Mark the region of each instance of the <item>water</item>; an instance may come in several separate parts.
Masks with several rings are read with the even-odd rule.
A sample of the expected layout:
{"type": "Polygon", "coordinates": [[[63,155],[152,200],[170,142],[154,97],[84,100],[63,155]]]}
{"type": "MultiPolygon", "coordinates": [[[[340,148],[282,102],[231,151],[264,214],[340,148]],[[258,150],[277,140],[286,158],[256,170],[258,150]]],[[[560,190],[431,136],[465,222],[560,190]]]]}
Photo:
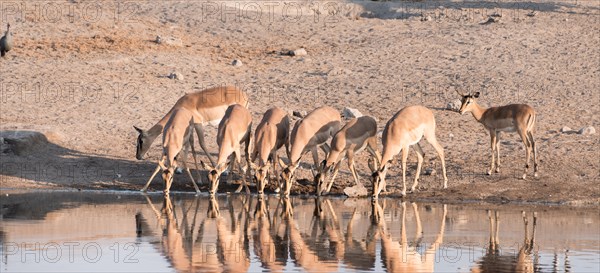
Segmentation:
{"type": "Polygon", "coordinates": [[[419,204],[384,198],[373,205],[369,199],[307,198],[296,197],[286,200],[270,195],[259,201],[257,196],[236,195],[216,197],[173,194],[168,199],[160,195],[146,195],[130,192],[46,192],[13,193],[4,191],[0,200],[0,272],[290,272],[519,272],[600,272],[600,216],[597,209],[467,205],[419,204]]]}

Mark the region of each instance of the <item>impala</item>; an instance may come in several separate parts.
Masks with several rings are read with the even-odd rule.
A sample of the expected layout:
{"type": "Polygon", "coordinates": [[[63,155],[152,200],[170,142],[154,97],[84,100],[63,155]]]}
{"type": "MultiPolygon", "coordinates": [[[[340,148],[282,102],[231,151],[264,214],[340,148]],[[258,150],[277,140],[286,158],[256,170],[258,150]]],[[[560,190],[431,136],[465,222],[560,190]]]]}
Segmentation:
{"type": "Polygon", "coordinates": [[[415,179],[410,191],[414,192],[418,183],[424,155],[423,151],[418,143],[423,136],[434,148],[440,158],[444,177],[443,188],[447,188],[447,178],[445,166],[444,152],[442,147],[437,141],[435,134],[435,129],[436,125],[434,115],[428,108],[421,106],[408,106],[399,111],[390,119],[386,125],[382,136],[383,148],[383,152],[380,169],[373,173],[372,177],[373,181],[373,198],[376,199],[382,189],[386,187],[385,177],[392,158],[396,155],[402,152],[402,176],[403,186],[401,195],[406,196],[406,163],[410,146],[414,145],[418,161],[415,179]]]}
{"type": "Polygon", "coordinates": [[[290,119],[286,112],[280,108],[275,107],[266,111],[261,121],[257,127],[255,132],[253,150],[251,158],[251,166],[255,171],[255,177],[257,181],[257,190],[259,194],[263,194],[264,188],[270,175],[269,164],[272,164],[274,174],[277,180],[278,190],[279,188],[279,178],[277,174],[276,167],[278,160],[277,150],[285,145],[288,156],[289,158],[289,133],[290,119]],[[258,159],[258,164],[253,163],[258,159]]]}
{"type": "MultiPolygon", "coordinates": [[[[183,108],[179,108],[173,110],[169,119],[165,126],[163,134],[163,151],[162,156],[158,163],[158,165],[154,172],[142,190],[145,192],[154,177],[158,173],[159,169],[163,169],[163,180],[165,184],[164,194],[168,194],[173,180],[174,171],[177,166],[176,157],[183,150],[183,160],[180,161],[188,174],[197,193],[201,192],[200,191],[190,171],[185,162],[187,158],[186,143],[193,142],[192,132],[191,128],[193,125],[193,116],[191,112],[183,108]]],[[[193,145],[189,145],[192,149],[192,154],[195,153],[193,145]]]]}
{"type": "Polygon", "coordinates": [[[290,156],[290,164],[286,165],[280,158],[279,163],[283,169],[281,176],[285,185],[284,196],[289,196],[294,177],[294,173],[298,167],[302,156],[311,150],[315,168],[319,169],[318,151],[318,147],[322,148],[326,154],[329,152],[329,147],[325,142],[339,130],[341,121],[341,117],[338,111],[328,106],[324,106],[314,110],[296,123],[290,137],[290,143],[291,147],[290,156]]]}
{"type": "Polygon", "coordinates": [[[213,160],[207,150],[204,141],[204,131],[203,126],[207,124],[214,125],[218,125],[228,107],[233,104],[239,104],[248,107],[248,96],[242,91],[232,86],[222,86],[203,90],[198,92],[186,94],[180,98],[165,116],[147,131],[134,126],[135,130],[139,133],[137,140],[136,157],[138,160],[142,160],[145,154],[149,149],[154,141],[162,132],[165,125],[173,113],[174,109],[184,108],[191,112],[194,118],[194,127],[198,136],[200,145],[204,152],[208,157],[212,165],[214,166],[213,160]]]}
{"type": "Polygon", "coordinates": [[[317,185],[317,195],[319,195],[324,191],[329,192],[333,184],[343,159],[347,158],[348,162],[348,166],[354,178],[356,185],[363,185],[359,182],[359,178],[354,165],[354,156],[366,148],[369,153],[375,158],[375,165],[371,172],[376,171],[377,165],[382,158],[377,149],[377,124],[374,118],[367,116],[363,116],[351,120],[335,134],[332,140],[329,154],[326,159],[321,164],[319,173],[315,177],[315,181],[317,185]],[[329,183],[325,183],[326,172],[334,171],[329,183]]]}
{"type": "Polygon", "coordinates": [[[524,172],[522,179],[526,180],[527,172],[529,168],[530,154],[533,149],[534,167],[534,177],[538,176],[537,154],[535,141],[533,135],[536,118],[535,110],[530,106],[525,104],[512,104],[498,107],[484,108],[477,104],[476,100],[480,95],[479,91],[474,94],[463,95],[457,91],[458,94],[462,96],[462,103],[459,111],[461,115],[467,112],[471,112],[474,118],[484,126],[489,132],[491,139],[492,156],[490,169],[486,174],[491,175],[492,171],[499,172],[500,165],[499,144],[499,140],[500,132],[517,132],[526,148],[526,163],[524,172]]]}
{"type": "MultiPolygon", "coordinates": [[[[218,128],[217,141],[219,148],[218,160],[216,166],[212,167],[201,161],[202,166],[208,171],[208,176],[210,183],[209,193],[212,195],[217,192],[220,176],[229,165],[230,171],[237,165],[242,173],[242,182],[236,192],[240,192],[243,186],[248,194],[250,191],[246,182],[246,170],[240,166],[241,154],[241,145],[245,144],[244,154],[249,162],[249,148],[252,123],[252,115],[246,108],[238,104],[234,104],[227,109],[223,118],[220,123],[218,128]]],[[[227,180],[231,179],[231,172],[227,180]]]]}
{"type": "Polygon", "coordinates": [[[387,271],[392,272],[435,272],[435,266],[439,261],[439,250],[444,249],[442,246],[445,229],[445,225],[447,213],[447,207],[444,203],[442,207],[442,215],[439,221],[440,225],[434,241],[429,244],[423,242],[423,230],[419,212],[416,203],[412,203],[412,205],[416,227],[415,238],[413,242],[418,242],[415,244],[409,243],[407,234],[406,221],[407,216],[406,202],[401,202],[402,208],[400,227],[400,237],[398,240],[396,234],[392,234],[391,228],[387,225],[383,209],[375,199],[372,204],[372,225],[377,228],[376,233],[367,237],[367,241],[375,240],[375,235],[379,235],[381,242],[381,259],[387,271]]]}
{"type": "Polygon", "coordinates": [[[524,236],[523,245],[516,251],[509,254],[503,253],[504,248],[500,248],[499,235],[499,215],[498,211],[494,211],[494,215],[488,210],[489,226],[489,244],[487,248],[487,252],[476,262],[477,266],[472,268],[470,272],[485,272],[491,269],[503,269],[509,272],[536,272],[539,267],[538,262],[538,258],[532,256],[535,248],[535,234],[537,222],[537,213],[533,211],[533,224],[531,238],[529,235],[529,221],[526,213],[522,210],[522,216],[524,227],[524,236]]]}

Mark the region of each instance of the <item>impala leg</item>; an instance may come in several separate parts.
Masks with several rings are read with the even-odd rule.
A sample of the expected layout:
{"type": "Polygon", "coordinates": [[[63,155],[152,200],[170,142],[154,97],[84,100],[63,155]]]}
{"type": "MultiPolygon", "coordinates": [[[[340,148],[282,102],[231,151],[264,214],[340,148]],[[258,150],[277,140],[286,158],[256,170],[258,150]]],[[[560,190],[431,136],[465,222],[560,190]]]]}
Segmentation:
{"type": "Polygon", "coordinates": [[[445,163],[445,157],[443,147],[437,141],[434,131],[429,133],[425,135],[427,141],[433,146],[437,153],[440,158],[441,163],[442,167],[442,172],[444,180],[443,185],[443,189],[446,189],[448,180],[447,175],[445,163]]]}
{"type": "Polygon", "coordinates": [[[493,130],[493,129],[489,131],[491,140],[491,144],[492,156],[490,169],[487,171],[487,175],[491,175],[495,167],[496,145],[496,140],[497,138],[495,130],[493,130]]]}
{"type": "Polygon", "coordinates": [[[402,148],[402,159],[401,163],[402,167],[402,178],[403,186],[401,194],[401,196],[405,196],[406,194],[406,168],[408,155],[408,151],[409,147],[407,146],[406,146],[402,148]]]}
{"type": "Polygon", "coordinates": [[[314,164],[315,167],[317,171],[318,172],[322,171],[320,169],[319,162],[320,164],[318,157],[318,152],[317,147],[314,147],[311,151],[312,153],[314,164]]]}
{"type": "Polygon", "coordinates": [[[202,124],[197,123],[193,125],[195,129],[198,137],[199,143],[202,149],[208,158],[213,168],[215,167],[215,164],[211,156],[206,147],[204,139],[204,135],[203,128],[202,124]]]}
{"type": "MultiPolygon", "coordinates": [[[[242,176],[244,176],[243,171],[239,165],[239,159],[238,161],[239,153],[238,151],[237,151],[232,154],[231,163],[231,172],[229,177],[231,177],[233,174],[233,170],[237,167],[240,169],[242,176]]],[[[245,177],[243,177],[243,180],[239,187],[235,190],[235,193],[240,193],[243,188],[245,184],[245,177]]],[[[229,179],[228,180],[231,182],[229,179]]]]}
{"type": "Polygon", "coordinates": [[[343,159],[342,159],[335,164],[332,176],[330,181],[327,187],[326,186],[326,191],[327,193],[330,192],[331,189],[335,179],[337,175],[343,159]]]}
{"type": "Polygon", "coordinates": [[[196,193],[200,193],[200,191],[196,183],[190,170],[185,161],[186,160],[182,160],[181,163],[182,165],[185,169],[188,175],[191,180],[192,184],[193,185],[196,192],[196,193]]]}
{"type": "Polygon", "coordinates": [[[279,160],[279,158],[276,150],[273,153],[271,164],[272,162],[273,173],[275,176],[276,187],[275,191],[276,193],[280,192],[281,188],[282,188],[281,185],[279,174],[277,171],[277,163],[279,160]]]}
{"type": "Polygon", "coordinates": [[[355,185],[358,186],[358,185],[363,186],[362,183],[360,183],[358,174],[357,173],[355,168],[354,155],[355,155],[353,149],[349,149],[347,153],[348,162],[348,166],[352,174],[355,181],[355,185]]]}
{"type": "Polygon", "coordinates": [[[376,170],[378,167],[381,163],[381,155],[377,147],[377,139],[374,137],[367,140],[367,151],[375,158],[375,162],[374,166],[376,170]]]}
{"type": "Polygon", "coordinates": [[[534,162],[534,177],[537,177],[538,175],[538,168],[537,153],[536,144],[533,135],[531,131],[527,132],[527,133],[529,140],[532,145],[533,154],[534,162]]]}
{"type": "Polygon", "coordinates": [[[495,151],[496,149],[496,164],[495,173],[499,173],[500,171],[500,154],[499,150],[500,144],[500,131],[496,132],[495,151]]]}
{"type": "Polygon", "coordinates": [[[521,128],[517,128],[518,131],[521,138],[526,149],[526,163],[524,171],[522,178],[524,180],[526,180],[527,170],[528,172],[530,159],[531,150],[531,146],[532,146],[528,139],[527,134],[525,131],[521,130],[521,128]]]}
{"type": "Polygon", "coordinates": [[[161,168],[158,164],[153,173],[145,185],[141,190],[142,192],[146,192],[150,184],[156,175],[157,175],[161,168]]]}
{"type": "Polygon", "coordinates": [[[327,143],[323,143],[320,147],[323,151],[325,153],[325,157],[327,157],[331,150],[331,148],[327,143]]]}
{"type": "Polygon", "coordinates": [[[419,144],[418,142],[415,146],[414,144],[414,149],[417,156],[418,161],[416,174],[415,177],[414,182],[410,190],[410,192],[415,192],[416,188],[417,187],[421,171],[424,155],[424,153],[422,149],[419,144]]]}

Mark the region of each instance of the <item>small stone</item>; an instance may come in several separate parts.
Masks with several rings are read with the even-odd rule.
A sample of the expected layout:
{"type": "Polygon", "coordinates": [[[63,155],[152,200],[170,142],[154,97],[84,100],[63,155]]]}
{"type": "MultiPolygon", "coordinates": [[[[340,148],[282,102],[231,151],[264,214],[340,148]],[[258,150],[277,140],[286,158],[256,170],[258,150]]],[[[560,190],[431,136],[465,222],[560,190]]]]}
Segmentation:
{"type": "Polygon", "coordinates": [[[449,138],[454,138],[455,137],[454,134],[450,133],[449,134],[449,138]]]}
{"type": "Polygon", "coordinates": [[[433,20],[432,19],[432,17],[428,15],[429,16],[423,16],[421,17],[421,21],[425,22],[433,20]]]}
{"type": "Polygon", "coordinates": [[[462,103],[461,102],[461,101],[457,99],[447,103],[446,110],[456,111],[459,111],[462,103]]]}
{"type": "Polygon", "coordinates": [[[160,35],[159,37],[158,34],[155,39],[155,43],[160,44],[162,43],[162,39],[160,35]]]}
{"type": "Polygon", "coordinates": [[[303,48],[299,48],[301,49],[297,49],[289,52],[289,55],[294,56],[303,56],[307,55],[307,51],[303,48]]]}
{"type": "Polygon", "coordinates": [[[183,75],[181,73],[177,72],[173,72],[167,77],[170,79],[175,79],[181,81],[184,79],[183,75]]]}
{"type": "Polygon", "coordinates": [[[436,173],[435,169],[431,168],[426,168],[424,172],[425,175],[432,176],[436,174],[436,173]]]}
{"type": "Polygon", "coordinates": [[[235,59],[234,61],[233,59],[232,65],[236,67],[244,66],[243,65],[243,64],[241,60],[235,59]]]}
{"type": "Polygon", "coordinates": [[[368,190],[364,185],[360,184],[352,187],[348,187],[344,189],[344,193],[349,197],[358,197],[367,196],[368,194],[368,190]]]}
{"type": "Polygon", "coordinates": [[[349,108],[347,107],[343,109],[342,115],[344,118],[348,118],[348,119],[361,117],[364,115],[358,110],[353,108],[349,108]]]}
{"type": "Polygon", "coordinates": [[[591,135],[596,133],[596,131],[594,127],[590,126],[589,127],[585,127],[580,129],[578,132],[578,134],[583,135],[591,135]]]}
{"type": "Polygon", "coordinates": [[[565,133],[571,132],[573,130],[569,127],[565,126],[561,128],[560,131],[560,132],[565,133]]]}

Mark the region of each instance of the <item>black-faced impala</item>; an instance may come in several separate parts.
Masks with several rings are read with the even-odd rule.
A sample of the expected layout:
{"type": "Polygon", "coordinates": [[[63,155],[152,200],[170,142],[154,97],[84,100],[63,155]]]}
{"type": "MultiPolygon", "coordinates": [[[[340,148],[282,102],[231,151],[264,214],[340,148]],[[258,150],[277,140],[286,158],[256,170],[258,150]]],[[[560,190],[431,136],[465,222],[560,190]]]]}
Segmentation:
{"type": "Polygon", "coordinates": [[[491,138],[491,145],[492,153],[491,166],[487,173],[489,176],[494,170],[497,174],[500,168],[499,141],[500,132],[517,132],[526,148],[526,160],[525,169],[522,177],[525,181],[528,169],[529,169],[530,155],[533,150],[534,166],[534,177],[537,177],[538,173],[537,154],[535,141],[533,135],[536,118],[535,110],[530,106],[525,104],[513,104],[496,107],[484,108],[477,104],[476,99],[480,96],[479,92],[472,94],[463,95],[457,91],[458,94],[462,96],[462,103],[459,111],[461,115],[467,112],[471,112],[474,118],[488,130],[491,138]]]}
{"type": "Polygon", "coordinates": [[[290,137],[290,141],[291,149],[289,158],[291,162],[287,166],[280,158],[279,162],[283,170],[281,174],[285,187],[283,194],[285,196],[289,196],[294,178],[294,173],[298,167],[302,156],[311,150],[314,162],[314,167],[319,171],[318,147],[321,147],[327,155],[330,149],[326,142],[330,138],[341,128],[341,117],[339,112],[333,108],[327,106],[323,106],[312,111],[301,120],[296,123],[290,137]]]}
{"type": "Polygon", "coordinates": [[[414,145],[418,160],[417,169],[414,182],[411,188],[411,192],[415,191],[417,186],[423,161],[424,153],[418,143],[423,136],[434,148],[440,157],[444,181],[443,182],[443,189],[447,188],[447,178],[445,165],[444,152],[442,147],[437,141],[435,134],[435,129],[436,125],[434,115],[428,108],[421,106],[408,106],[399,111],[388,121],[382,135],[383,148],[383,152],[380,169],[372,174],[373,184],[373,198],[376,199],[382,189],[386,187],[385,177],[390,163],[394,156],[402,152],[402,178],[403,186],[401,194],[406,196],[406,163],[410,146],[414,145]]]}
{"type": "MultiPolygon", "coordinates": [[[[208,177],[210,184],[209,192],[212,196],[217,192],[220,176],[229,165],[232,172],[236,164],[239,168],[242,176],[242,183],[235,192],[240,192],[243,186],[248,194],[250,192],[246,180],[246,170],[241,167],[241,145],[245,144],[244,152],[246,157],[247,162],[249,162],[249,150],[252,122],[252,116],[248,109],[238,104],[234,104],[227,109],[223,118],[219,124],[217,138],[217,143],[219,147],[219,151],[217,163],[215,168],[201,161],[202,166],[208,171],[208,177]]],[[[227,179],[230,180],[232,175],[231,171],[227,179]]],[[[249,164],[245,164],[247,169],[249,164]]]]}
{"type": "Polygon", "coordinates": [[[316,174],[315,179],[317,186],[317,195],[330,191],[343,159],[347,158],[348,162],[348,166],[354,178],[356,185],[362,185],[359,180],[354,164],[354,156],[366,148],[369,153],[375,158],[374,162],[376,162],[374,166],[369,165],[372,172],[376,171],[377,165],[381,159],[377,146],[377,124],[374,118],[367,116],[363,116],[351,120],[334,135],[331,144],[331,150],[326,159],[321,164],[319,173],[316,174]],[[334,171],[328,184],[325,182],[327,173],[334,171]]]}
{"type": "MultiPolygon", "coordinates": [[[[158,163],[158,167],[152,175],[150,179],[144,187],[142,191],[146,191],[150,183],[160,168],[164,171],[162,175],[165,186],[164,193],[168,195],[173,179],[174,171],[177,166],[176,158],[181,153],[182,149],[186,150],[185,144],[191,142],[192,153],[195,153],[193,146],[192,127],[194,122],[192,113],[186,109],[182,108],[178,108],[173,110],[171,115],[164,128],[163,137],[163,151],[162,156],[158,163]]],[[[200,191],[190,171],[185,162],[187,158],[187,150],[183,154],[183,160],[177,160],[183,165],[187,172],[197,193],[201,192],[200,191]]]]}
{"type": "Polygon", "coordinates": [[[276,178],[278,190],[280,188],[279,179],[276,169],[278,160],[277,152],[281,147],[286,146],[286,152],[289,158],[289,134],[290,120],[287,112],[278,107],[274,107],[266,111],[261,121],[257,127],[255,132],[253,150],[251,157],[251,167],[255,172],[255,176],[257,183],[257,190],[259,194],[263,194],[264,188],[270,176],[269,164],[273,165],[273,172],[276,178]],[[258,164],[253,163],[258,159],[258,164]]]}

